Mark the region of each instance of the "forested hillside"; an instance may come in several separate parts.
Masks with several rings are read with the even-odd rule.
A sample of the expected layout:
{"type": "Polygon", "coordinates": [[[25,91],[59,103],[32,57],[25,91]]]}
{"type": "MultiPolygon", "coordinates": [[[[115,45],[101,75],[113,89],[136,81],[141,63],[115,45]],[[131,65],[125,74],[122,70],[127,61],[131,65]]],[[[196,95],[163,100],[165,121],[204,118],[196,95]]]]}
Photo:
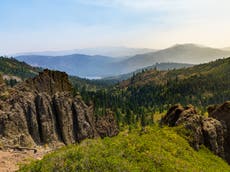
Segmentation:
{"type": "Polygon", "coordinates": [[[133,72],[121,75],[108,77],[102,79],[102,80],[112,83],[120,82],[131,78],[134,75],[143,71],[147,70],[156,69],[160,71],[166,71],[176,69],[186,68],[194,66],[192,64],[178,63],[156,63],[156,64],[149,66],[145,68],[139,69],[133,72]]]}
{"type": "Polygon", "coordinates": [[[31,78],[38,74],[38,72],[42,70],[43,69],[32,67],[29,65],[23,62],[19,62],[19,61],[13,58],[1,57],[0,58],[0,73],[2,73],[5,80],[11,81],[12,83],[12,80],[17,80],[15,81],[24,80],[28,78],[31,78]]]}
{"type": "Polygon", "coordinates": [[[102,89],[98,91],[88,91],[84,89],[80,92],[86,102],[94,102],[95,108],[95,114],[98,115],[104,114],[106,109],[109,108],[113,110],[116,114],[118,121],[124,124],[134,124],[141,121],[144,124],[153,122],[153,114],[156,112],[161,112],[176,103],[181,103],[182,105],[191,104],[195,105],[203,111],[206,111],[206,107],[211,104],[217,104],[226,101],[230,99],[230,92],[229,88],[230,84],[230,58],[217,60],[206,64],[199,65],[186,69],[181,69],[168,71],[148,70],[142,72],[135,75],[130,79],[122,82],[115,87],[107,89],[102,89]]]}

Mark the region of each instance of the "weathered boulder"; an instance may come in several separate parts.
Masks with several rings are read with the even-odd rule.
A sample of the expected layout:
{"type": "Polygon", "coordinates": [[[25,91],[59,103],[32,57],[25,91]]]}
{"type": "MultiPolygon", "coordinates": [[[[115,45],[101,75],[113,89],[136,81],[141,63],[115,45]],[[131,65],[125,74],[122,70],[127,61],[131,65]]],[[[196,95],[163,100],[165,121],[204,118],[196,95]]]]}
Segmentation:
{"type": "Polygon", "coordinates": [[[117,135],[119,132],[118,126],[116,120],[115,120],[113,112],[112,112],[108,110],[107,111],[105,116],[98,117],[96,120],[96,129],[100,136],[103,138],[107,136],[111,137],[112,136],[117,135]]]}
{"type": "Polygon", "coordinates": [[[204,145],[209,148],[212,152],[219,156],[223,158],[225,158],[224,146],[224,140],[226,131],[226,127],[219,121],[213,118],[207,118],[197,113],[196,109],[192,106],[191,105],[184,107],[180,105],[176,105],[172,107],[171,107],[165,116],[162,118],[161,123],[165,125],[167,125],[171,127],[182,125],[189,131],[191,132],[191,133],[189,141],[191,145],[194,149],[199,150],[200,145],[204,145]]]}
{"type": "Polygon", "coordinates": [[[202,127],[203,133],[204,145],[210,149],[211,151],[217,155],[218,155],[223,158],[226,158],[225,148],[224,147],[226,135],[227,130],[226,125],[223,124],[219,121],[212,118],[206,118],[204,119],[203,120],[202,127]]]}
{"type": "Polygon", "coordinates": [[[224,148],[226,159],[229,163],[230,161],[230,101],[228,101],[220,105],[215,105],[211,106],[208,108],[209,116],[214,118],[218,120],[224,125],[225,125],[227,129],[226,134],[224,146],[224,148]]]}
{"type": "Polygon", "coordinates": [[[72,87],[68,80],[67,74],[61,72],[44,70],[44,73],[40,73],[39,76],[29,80],[15,87],[15,90],[3,101],[4,105],[0,107],[0,142],[4,145],[11,145],[30,146],[48,144],[52,145],[61,144],[70,144],[78,142],[86,138],[93,138],[101,136],[113,136],[117,134],[117,132],[111,132],[116,130],[117,126],[112,115],[107,121],[106,125],[103,125],[105,131],[109,131],[101,134],[101,127],[95,119],[93,113],[93,107],[86,105],[79,95],[75,96],[71,93],[72,87]]]}
{"type": "Polygon", "coordinates": [[[220,105],[217,105],[211,106],[208,108],[209,114],[209,116],[213,117],[221,121],[223,121],[228,125],[226,126],[230,126],[230,101],[228,101],[220,105]]]}

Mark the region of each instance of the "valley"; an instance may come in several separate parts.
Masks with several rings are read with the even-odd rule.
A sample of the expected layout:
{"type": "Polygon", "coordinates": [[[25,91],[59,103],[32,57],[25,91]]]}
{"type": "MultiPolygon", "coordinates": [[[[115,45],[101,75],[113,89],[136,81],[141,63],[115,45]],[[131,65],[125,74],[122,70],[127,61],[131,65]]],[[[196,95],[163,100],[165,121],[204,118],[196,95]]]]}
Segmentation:
{"type": "Polygon", "coordinates": [[[2,0],[0,4],[0,128],[0,172],[230,172],[230,13],[230,0],[195,0],[191,1],[181,0],[57,0],[34,0],[10,1],[2,0]]]}
{"type": "Polygon", "coordinates": [[[0,115],[0,132],[1,154],[5,160],[1,161],[5,166],[12,160],[12,169],[18,169],[17,163],[29,164],[21,167],[19,171],[51,171],[55,169],[73,171],[77,168],[81,171],[90,170],[104,170],[115,171],[119,170],[132,171],[149,171],[181,170],[186,167],[192,171],[196,170],[201,171],[205,169],[220,169],[228,171],[228,164],[223,160],[229,161],[229,148],[228,131],[229,120],[228,115],[230,111],[229,106],[230,94],[229,90],[230,72],[230,58],[225,58],[198,65],[191,65],[186,68],[159,70],[156,66],[143,69],[128,75],[119,80],[115,77],[98,80],[90,80],[68,75],[62,72],[39,68],[35,68],[14,59],[1,57],[0,62],[4,68],[0,68],[2,76],[6,75],[22,78],[12,85],[1,76],[0,115]],[[38,153],[7,150],[9,146],[15,146],[38,149],[38,153]],[[54,162],[60,153],[65,155],[60,160],[64,165],[60,166],[54,162]],[[137,159],[145,155],[149,157],[143,162],[137,159]],[[109,159],[107,165],[101,159],[105,156],[109,159]],[[162,157],[162,150],[167,150],[165,156],[171,159],[162,157]],[[88,160],[99,165],[88,166],[88,160]],[[211,163],[213,159],[219,163],[215,167],[211,163]],[[27,161],[28,158],[39,159],[35,162],[27,161]],[[127,153],[123,149],[124,144],[128,144],[127,153]],[[99,149],[104,149],[107,153],[98,153],[99,149]],[[173,139],[173,143],[169,146],[167,141],[173,139]],[[90,151],[82,154],[81,149],[90,151]],[[73,154],[73,159],[69,158],[69,154],[73,154]],[[89,157],[95,158],[95,154],[99,155],[94,159],[89,159],[89,157]],[[142,145],[140,153],[138,145],[142,145]],[[130,157],[136,157],[131,162],[130,157]],[[174,167],[175,162],[181,162],[174,167]],[[52,149],[54,153],[47,153],[52,149]],[[155,162],[151,166],[149,161],[155,162]],[[76,164],[78,160],[83,163],[76,164]],[[192,162],[198,165],[193,166],[192,162]],[[196,160],[191,158],[195,156],[196,160]],[[79,159],[75,159],[80,155],[79,159]]]}

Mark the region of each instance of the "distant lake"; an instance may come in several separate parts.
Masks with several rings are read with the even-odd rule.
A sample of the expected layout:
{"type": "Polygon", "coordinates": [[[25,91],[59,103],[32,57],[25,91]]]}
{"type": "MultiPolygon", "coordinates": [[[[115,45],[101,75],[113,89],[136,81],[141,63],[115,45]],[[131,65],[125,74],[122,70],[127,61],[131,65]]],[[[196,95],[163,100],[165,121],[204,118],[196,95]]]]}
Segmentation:
{"type": "Polygon", "coordinates": [[[84,78],[92,80],[102,79],[102,77],[95,77],[97,76],[93,77],[87,76],[84,78]]]}

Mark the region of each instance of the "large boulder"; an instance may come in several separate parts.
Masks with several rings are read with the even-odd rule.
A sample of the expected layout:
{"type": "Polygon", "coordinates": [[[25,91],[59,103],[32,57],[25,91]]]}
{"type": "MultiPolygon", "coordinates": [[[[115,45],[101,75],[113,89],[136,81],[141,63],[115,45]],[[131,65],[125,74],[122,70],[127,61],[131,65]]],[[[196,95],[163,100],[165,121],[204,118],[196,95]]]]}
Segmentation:
{"type": "Polygon", "coordinates": [[[109,136],[110,137],[118,134],[119,132],[119,130],[116,120],[115,120],[113,112],[112,112],[109,110],[107,110],[105,116],[101,116],[97,117],[96,122],[96,129],[99,134],[102,138],[105,137],[109,136]]]}
{"type": "Polygon", "coordinates": [[[161,123],[165,125],[167,125],[171,127],[178,126],[184,126],[186,130],[188,130],[190,134],[189,139],[189,141],[191,145],[194,149],[199,150],[200,146],[200,145],[204,145],[209,148],[212,152],[219,156],[223,158],[225,158],[224,146],[224,140],[226,131],[226,127],[219,121],[213,118],[207,118],[199,114],[198,113],[194,107],[190,105],[185,107],[184,107],[180,105],[176,105],[172,107],[171,107],[165,116],[162,118],[161,123]]]}
{"type": "Polygon", "coordinates": [[[208,108],[209,116],[214,118],[218,120],[224,125],[226,125],[227,130],[226,134],[224,147],[226,158],[227,161],[230,162],[230,101],[228,101],[220,105],[215,105],[211,106],[208,108]]]}

